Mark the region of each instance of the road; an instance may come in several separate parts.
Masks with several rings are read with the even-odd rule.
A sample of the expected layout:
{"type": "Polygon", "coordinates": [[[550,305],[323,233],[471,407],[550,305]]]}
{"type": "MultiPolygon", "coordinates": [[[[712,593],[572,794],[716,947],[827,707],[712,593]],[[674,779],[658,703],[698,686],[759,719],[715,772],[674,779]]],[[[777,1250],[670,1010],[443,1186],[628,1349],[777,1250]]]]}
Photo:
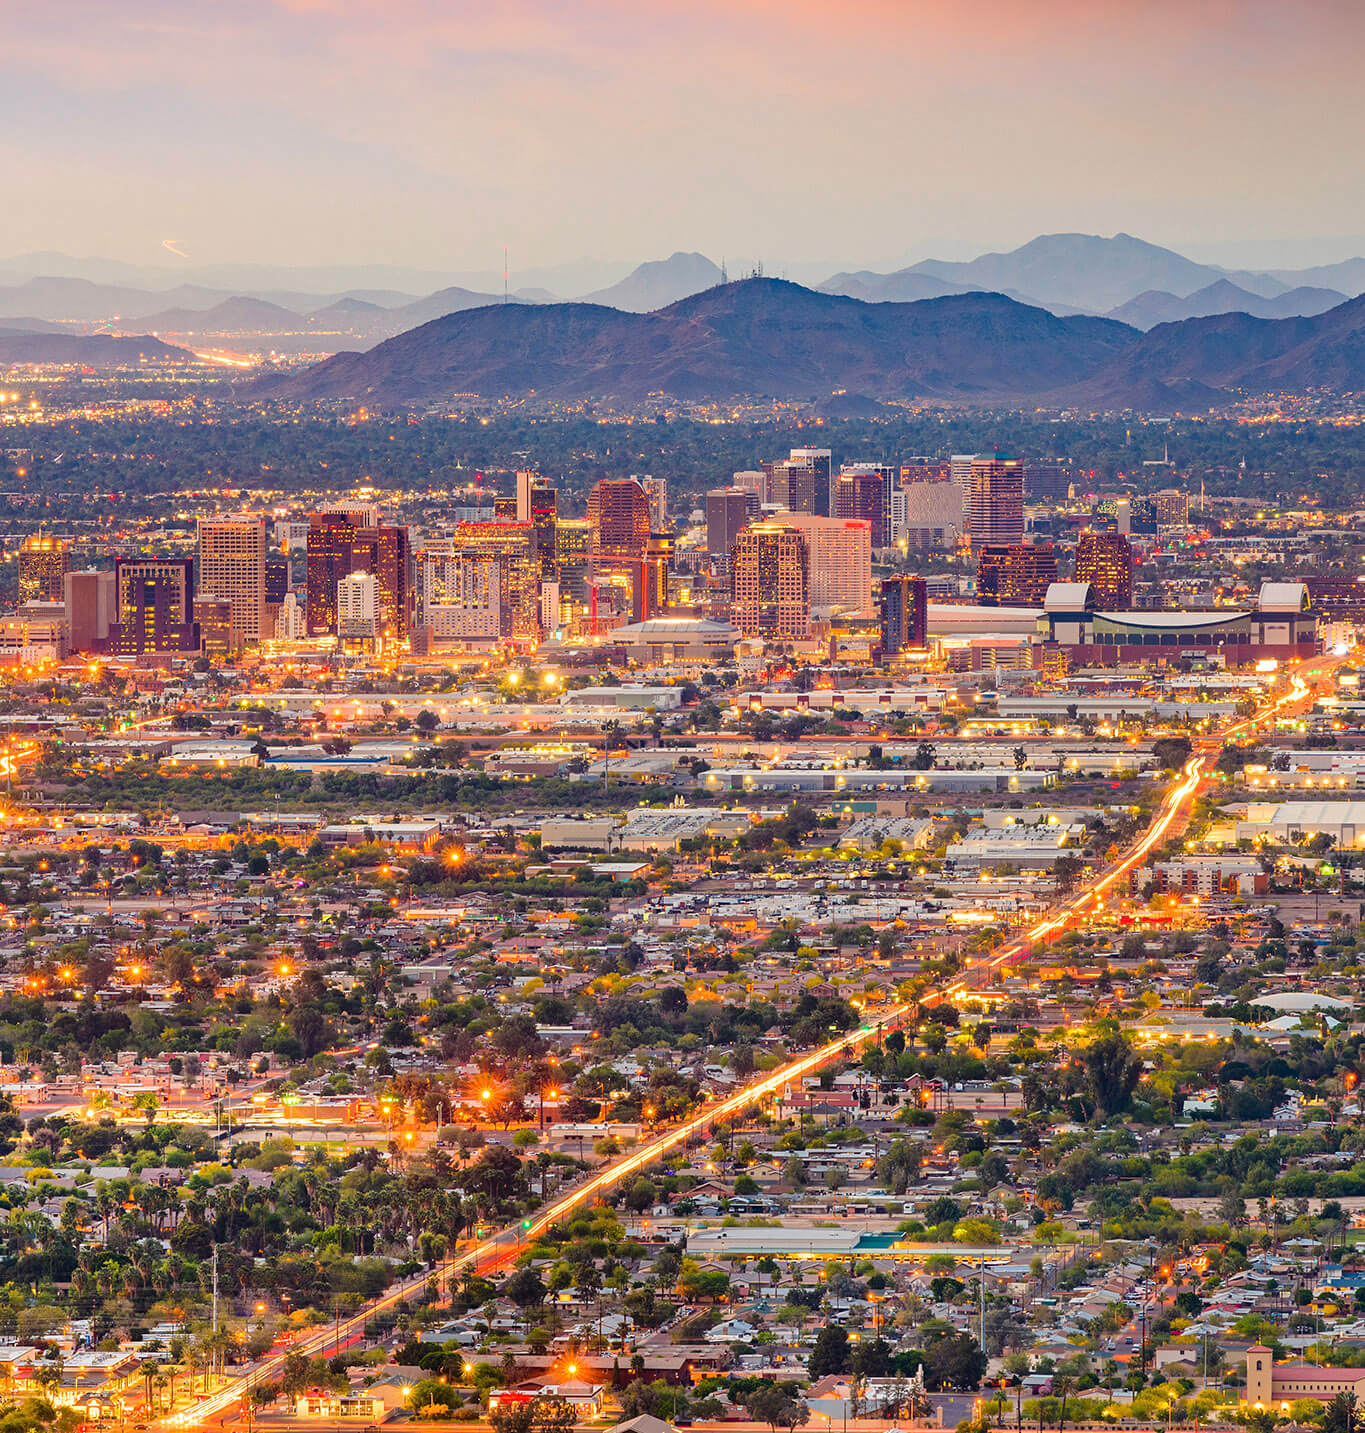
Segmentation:
{"type": "MultiPolygon", "coordinates": [[[[919,1007],[963,993],[994,978],[1000,968],[1021,961],[1034,946],[1105,910],[1107,894],[1181,825],[1223,745],[1255,732],[1267,721],[1294,711],[1313,698],[1309,686],[1296,674],[1287,693],[1250,716],[1200,740],[1180,776],[1166,794],[1145,833],[1082,894],[1039,920],[1018,938],[940,991],[912,1003],[887,1007],[873,1024],[866,1024],[765,1075],[618,1158],[552,1202],[531,1219],[505,1229],[425,1273],[403,1282],[351,1317],[296,1341],[289,1351],[317,1357],[334,1344],[360,1335],[367,1320],[418,1293],[432,1276],[446,1282],[466,1270],[492,1270],[514,1258],[522,1244],[686,1142],[852,1052],[885,1029],[914,1018],[919,1007]]],[[[257,1384],[277,1379],[286,1356],[282,1353],[266,1359],[199,1404],[161,1420],[165,1428],[183,1428],[226,1416],[257,1384]]]]}

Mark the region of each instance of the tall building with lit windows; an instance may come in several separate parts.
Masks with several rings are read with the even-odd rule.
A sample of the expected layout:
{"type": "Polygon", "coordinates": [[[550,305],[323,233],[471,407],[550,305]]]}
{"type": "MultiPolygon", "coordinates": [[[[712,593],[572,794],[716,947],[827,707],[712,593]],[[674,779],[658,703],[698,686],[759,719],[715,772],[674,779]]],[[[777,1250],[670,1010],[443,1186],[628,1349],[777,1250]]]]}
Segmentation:
{"type": "Polygon", "coordinates": [[[391,640],[408,635],[412,613],[411,562],[408,531],[404,526],[371,523],[361,520],[374,514],[367,505],[352,505],[352,510],[310,514],[307,553],[307,619],[309,636],[337,635],[337,584],[354,572],[364,572],[376,579],[379,637],[391,640]]]}
{"type": "Polygon", "coordinates": [[[230,650],[237,651],[246,645],[259,643],[265,633],[266,579],[268,533],[265,518],[225,518],[199,521],[197,529],[198,557],[198,595],[226,600],[231,605],[226,642],[230,650]]]}
{"type": "Polygon", "coordinates": [[[923,649],[927,642],[927,585],[923,578],[900,575],[882,579],[879,588],[880,650],[883,661],[891,661],[906,651],[923,649]]]}
{"type": "Polygon", "coordinates": [[[808,550],[804,535],[794,527],[776,521],[750,525],[737,536],[731,553],[731,623],[745,636],[778,641],[804,639],[810,632],[810,612],[808,550]]]}
{"type": "Polygon", "coordinates": [[[791,512],[802,512],[820,516],[830,516],[833,502],[832,453],[829,449],[800,448],[791,450],[789,459],[765,462],[763,468],[766,475],[766,500],[769,504],[791,512]]]}
{"type": "Polygon", "coordinates": [[[350,572],[365,572],[373,577],[376,585],[378,637],[387,640],[400,639],[408,634],[411,620],[412,598],[410,575],[411,562],[407,527],[393,525],[381,525],[355,529],[350,538],[350,572]]]}
{"type": "Polygon", "coordinates": [[[355,651],[371,650],[382,633],[378,582],[372,574],[362,571],[354,571],[339,581],[337,596],[337,635],[342,646],[355,651]]]}
{"type": "Polygon", "coordinates": [[[870,613],[872,609],[872,542],[870,525],[863,520],[826,518],[804,514],[783,514],[777,521],[800,532],[807,549],[807,597],[812,608],[870,613]]]}
{"type": "Polygon", "coordinates": [[[997,455],[992,457],[978,457],[971,460],[967,504],[967,533],[973,550],[984,544],[1019,544],[1023,536],[1023,464],[1018,460],[997,455]]]}
{"type": "Polygon", "coordinates": [[[194,652],[200,648],[199,630],[192,619],[193,589],[193,559],[119,558],[114,565],[118,621],[109,629],[108,648],[112,654],[136,656],[151,653],[194,652]]]}
{"type": "Polygon", "coordinates": [[[986,606],[1043,606],[1049,586],[1058,580],[1057,552],[1052,544],[985,544],[978,551],[977,593],[979,604],[986,606]]]}
{"type": "Polygon", "coordinates": [[[63,540],[43,533],[37,533],[25,538],[18,551],[18,600],[20,604],[31,602],[64,602],[64,581],[69,568],[69,548],[63,540]]]}
{"type": "Polygon", "coordinates": [[[358,520],[359,515],[346,512],[317,512],[310,514],[306,556],[307,605],[306,612],[308,636],[313,637],[336,635],[336,596],[338,583],[351,572],[351,539],[354,532],[365,524],[358,520]]]}
{"type": "Polygon", "coordinates": [[[648,497],[639,483],[632,479],[602,479],[590,491],[587,508],[587,519],[593,534],[593,554],[595,558],[620,559],[637,562],[643,559],[650,535],[650,518],[648,497]]]}
{"type": "Polygon", "coordinates": [[[856,463],[843,465],[834,485],[834,518],[864,520],[870,524],[872,547],[885,548],[891,544],[891,525],[892,499],[896,484],[897,468],[887,464],[856,463]]]}
{"type": "Polygon", "coordinates": [[[1095,608],[1102,611],[1125,611],[1131,609],[1134,561],[1132,543],[1123,533],[1087,530],[1080,533],[1077,541],[1074,576],[1076,581],[1090,583],[1095,608]]]}
{"type": "Polygon", "coordinates": [[[498,565],[499,638],[528,644],[538,642],[541,634],[540,623],[541,575],[535,549],[535,534],[532,522],[457,523],[449,541],[450,556],[467,559],[494,559],[498,565]]]}

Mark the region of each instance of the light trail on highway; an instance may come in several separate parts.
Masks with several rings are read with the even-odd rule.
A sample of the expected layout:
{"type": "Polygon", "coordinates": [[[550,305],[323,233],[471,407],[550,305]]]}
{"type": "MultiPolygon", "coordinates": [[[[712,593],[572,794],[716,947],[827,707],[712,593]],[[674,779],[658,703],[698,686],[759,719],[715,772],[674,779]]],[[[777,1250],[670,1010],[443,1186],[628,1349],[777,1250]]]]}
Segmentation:
{"type": "Polygon", "coordinates": [[[848,1032],[759,1079],[652,1138],[562,1195],[532,1218],[502,1230],[433,1269],[403,1282],[353,1315],[297,1341],[287,1351],[273,1355],[197,1405],[161,1419],[163,1428],[186,1428],[224,1415],[260,1385],[278,1377],[288,1353],[317,1355],[360,1334],[369,1320],[421,1291],[432,1279],[447,1283],[462,1272],[495,1268],[514,1256],[522,1246],[571,1213],[716,1124],[742,1112],[906,1020],[916,1019],[925,1007],[963,993],[1082,918],[1104,911],[1104,893],[1141,863],[1160,844],[1207,778],[1206,764],[1221,747],[1311,694],[1309,687],[1296,675],[1288,692],[1249,717],[1199,741],[1202,750],[1191,756],[1143,836],[1078,898],[1042,918],[1009,945],[942,990],[887,1008],[875,1021],[848,1032]]]}

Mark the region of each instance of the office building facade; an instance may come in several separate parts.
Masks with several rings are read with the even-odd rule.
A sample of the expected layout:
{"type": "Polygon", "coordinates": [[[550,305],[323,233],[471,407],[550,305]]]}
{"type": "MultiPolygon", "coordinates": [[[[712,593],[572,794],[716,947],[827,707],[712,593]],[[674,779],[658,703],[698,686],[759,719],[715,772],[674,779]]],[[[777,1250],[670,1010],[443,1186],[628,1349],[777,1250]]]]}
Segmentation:
{"type": "Polygon", "coordinates": [[[1050,585],[1058,580],[1057,551],[1051,544],[985,544],[978,551],[977,595],[979,604],[989,606],[1042,606],[1050,585]]]}
{"type": "Polygon", "coordinates": [[[638,563],[643,560],[651,531],[648,497],[635,479],[603,479],[596,483],[590,492],[587,509],[587,520],[592,532],[594,557],[598,559],[619,560],[638,563]]]}
{"type": "Polygon", "coordinates": [[[872,548],[870,524],[865,521],[819,517],[805,514],[785,514],[778,520],[801,533],[807,548],[808,599],[811,609],[872,613],[872,548]]]}
{"type": "Polygon", "coordinates": [[[1101,611],[1124,611],[1132,608],[1134,559],[1132,543],[1124,533],[1087,530],[1079,534],[1076,548],[1074,578],[1078,582],[1088,582],[1091,587],[1095,606],[1101,611]]]}
{"type": "Polygon", "coordinates": [[[737,536],[731,555],[731,623],[743,636],[775,641],[804,639],[809,633],[811,607],[808,582],[808,553],[805,538],[799,529],[781,522],[765,522],[748,526],[737,536]]]}
{"type": "Polygon", "coordinates": [[[114,566],[118,617],[109,634],[109,650],[116,655],[139,656],[154,653],[196,653],[200,645],[198,631],[192,619],[193,559],[119,558],[114,566]]]}
{"type": "Polygon", "coordinates": [[[900,575],[881,580],[878,596],[878,605],[880,632],[880,650],[883,661],[891,661],[908,651],[923,650],[927,643],[927,583],[920,577],[900,575]]]}
{"type": "Polygon", "coordinates": [[[983,545],[1019,544],[1023,536],[1023,465],[1019,460],[997,456],[988,458],[976,457],[970,467],[967,515],[967,535],[974,550],[983,545]]]}
{"type": "Polygon", "coordinates": [[[751,489],[732,486],[708,491],[705,497],[705,507],[707,531],[707,553],[710,558],[727,568],[734,541],[740,531],[759,515],[758,493],[751,489]]]}
{"type": "Polygon", "coordinates": [[[70,650],[81,653],[99,653],[107,650],[110,630],[118,620],[117,587],[115,573],[109,570],[88,569],[67,573],[64,582],[64,607],[69,636],[70,650]]]}
{"type": "Polygon", "coordinates": [[[450,556],[468,559],[493,559],[498,565],[499,639],[521,643],[536,643],[540,638],[539,610],[541,579],[535,548],[534,524],[503,523],[458,523],[449,541],[450,556]]]}
{"type": "Polygon", "coordinates": [[[199,520],[197,531],[198,565],[198,595],[226,600],[230,605],[228,647],[234,651],[259,643],[265,629],[268,530],[264,518],[199,520]]]}
{"type": "Polygon", "coordinates": [[[38,532],[25,538],[19,549],[17,561],[18,599],[20,604],[35,602],[64,602],[65,578],[69,568],[69,547],[62,539],[38,532]]]}
{"type": "Polygon", "coordinates": [[[866,521],[870,527],[873,548],[885,548],[891,544],[891,519],[892,499],[896,483],[897,469],[887,464],[858,463],[843,465],[835,482],[834,517],[866,521]]]}
{"type": "Polygon", "coordinates": [[[903,469],[899,491],[892,496],[893,540],[915,550],[954,550],[961,541],[964,522],[961,490],[946,470],[925,471],[924,475],[907,478],[903,469]]]}

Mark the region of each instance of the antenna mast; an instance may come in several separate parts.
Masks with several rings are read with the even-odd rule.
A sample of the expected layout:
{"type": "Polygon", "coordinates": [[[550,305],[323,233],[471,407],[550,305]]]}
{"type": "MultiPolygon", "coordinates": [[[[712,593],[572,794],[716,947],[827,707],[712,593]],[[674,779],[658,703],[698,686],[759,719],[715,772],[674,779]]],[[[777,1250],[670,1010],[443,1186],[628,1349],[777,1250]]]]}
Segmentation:
{"type": "Polygon", "coordinates": [[[509,276],[510,272],[508,254],[508,246],[504,245],[504,304],[509,303],[509,276]]]}

